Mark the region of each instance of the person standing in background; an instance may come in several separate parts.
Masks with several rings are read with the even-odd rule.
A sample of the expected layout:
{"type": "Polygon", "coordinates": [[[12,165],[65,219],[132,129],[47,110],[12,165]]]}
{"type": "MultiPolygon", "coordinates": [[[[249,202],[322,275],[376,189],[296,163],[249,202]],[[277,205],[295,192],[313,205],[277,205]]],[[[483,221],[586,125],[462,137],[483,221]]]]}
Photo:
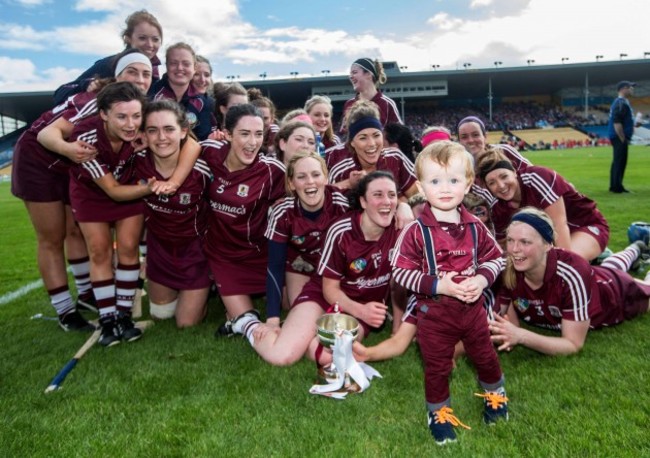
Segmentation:
{"type": "Polygon", "coordinates": [[[610,109],[608,127],[608,134],[612,144],[613,150],[613,158],[610,171],[610,184],[609,191],[613,193],[628,193],[629,191],[623,187],[623,181],[628,155],[628,146],[634,130],[634,118],[633,111],[628,99],[633,93],[636,83],[628,81],[620,81],[617,85],[618,96],[611,105],[610,109]]]}

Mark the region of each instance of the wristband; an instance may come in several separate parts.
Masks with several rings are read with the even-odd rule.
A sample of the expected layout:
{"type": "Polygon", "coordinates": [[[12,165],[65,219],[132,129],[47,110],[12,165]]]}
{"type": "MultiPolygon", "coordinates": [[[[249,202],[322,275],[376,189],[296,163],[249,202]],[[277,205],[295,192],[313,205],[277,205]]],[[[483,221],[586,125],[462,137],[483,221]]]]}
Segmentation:
{"type": "Polygon", "coordinates": [[[438,278],[436,277],[433,282],[432,289],[432,296],[438,295],[437,294],[437,292],[438,278]]]}

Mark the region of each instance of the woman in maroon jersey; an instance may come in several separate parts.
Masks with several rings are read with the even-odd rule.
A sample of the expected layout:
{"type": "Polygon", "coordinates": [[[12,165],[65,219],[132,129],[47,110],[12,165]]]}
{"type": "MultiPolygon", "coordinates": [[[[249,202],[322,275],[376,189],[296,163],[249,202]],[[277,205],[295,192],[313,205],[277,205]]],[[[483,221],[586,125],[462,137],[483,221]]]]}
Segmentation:
{"type": "Polygon", "coordinates": [[[293,156],[301,151],[316,151],[316,134],[312,125],[302,121],[290,121],[282,126],[275,137],[275,150],[277,159],[283,162],[287,166],[293,156]]]}
{"type": "MultiPolygon", "coordinates": [[[[87,245],[90,257],[90,277],[100,316],[101,333],[99,343],[105,346],[113,346],[122,340],[133,341],[141,337],[141,331],[134,327],[130,314],[139,273],[138,244],[142,230],[142,206],[140,201],[134,200],[151,192],[148,184],[121,186],[130,180],[134,149],[132,142],[137,138],[142,119],[142,110],[146,102],[146,97],[140,89],[128,82],[120,82],[107,85],[97,96],[98,114],[83,119],[76,125],[70,137],[70,143],[83,142],[95,148],[98,155],[93,159],[70,168],[70,197],[73,214],[78,222],[87,245]],[[113,244],[112,227],[114,227],[118,246],[117,252],[118,266],[113,274],[113,244]],[[109,197],[107,190],[125,202],[116,202],[109,197]]],[[[62,151],[66,147],[60,146],[56,151],[62,151]]]]}
{"type": "Polygon", "coordinates": [[[391,172],[396,180],[400,197],[408,198],[417,192],[416,179],[412,162],[400,151],[394,148],[384,148],[384,137],[377,107],[373,102],[359,101],[350,108],[346,118],[346,123],[348,134],[347,142],[330,149],[327,154],[326,160],[330,174],[330,182],[341,189],[350,189],[355,187],[366,174],[376,170],[386,170],[391,172]]]}
{"type": "MultiPolygon", "coordinates": [[[[315,130],[321,137],[322,149],[324,151],[341,143],[340,139],[334,132],[332,121],[333,113],[333,107],[331,101],[328,97],[320,95],[315,95],[306,101],[304,109],[310,117],[315,130]]],[[[321,152],[321,145],[317,145],[317,151],[321,152]]]]}
{"type": "MultiPolygon", "coordinates": [[[[207,164],[198,158],[191,173],[173,195],[150,195],[145,197],[145,223],[147,230],[147,267],[148,291],[151,316],[158,319],[175,317],[178,328],[197,325],[206,314],[206,301],[211,283],[208,264],[203,249],[204,236],[207,229],[204,194],[211,179],[207,164]]],[[[161,100],[148,104],[144,114],[144,130],[149,150],[138,154],[135,161],[135,176],[141,180],[167,180],[177,168],[182,146],[191,133],[186,111],[177,103],[170,100],[161,100]]]]}
{"type": "MultiPolygon", "coordinates": [[[[285,168],[281,162],[259,154],[263,139],[263,124],[262,115],[257,108],[249,104],[242,104],[231,107],[226,114],[224,127],[227,141],[223,142],[210,140],[203,142],[203,158],[215,177],[209,188],[209,199],[208,234],[205,248],[210,267],[229,318],[234,318],[253,310],[252,296],[265,294],[266,288],[266,274],[268,251],[268,241],[264,236],[269,207],[284,194],[285,168]]],[[[229,323],[219,329],[219,333],[229,333],[229,323]]]]}
{"type": "MultiPolygon", "coordinates": [[[[159,80],[158,66],[162,63],[157,55],[161,45],[163,34],[161,25],[155,17],[145,10],[139,10],[129,15],[125,21],[126,26],[122,33],[122,37],[126,50],[135,50],[145,55],[150,62],[149,69],[152,73],[149,83],[159,80]]],[[[102,85],[97,86],[99,79],[112,77],[115,63],[120,57],[121,53],[100,59],[91,67],[79,76],[76,80],[61,86],[55,91],[54,102],[58,105],[64,102],[67,97],[86,91],[97,92],[101,89],[102,85]]]]}
{"type": "MultiPolygon", "coordinates": [[[[95,111],[96,92],[82,92],[68,98],[64,103],[45,113],[20,137],[15,147],[12,174],[12,193],[24,201],[37,237],[38,245],[37,258],[40,272],[52,303],[60,317],[60,325],[64,330],[81,329],[91,329],[76,311],[68,287],[68,278],[65,266],[66,254],[77,283],[78,305],[88,308],[94,307],[89,274],[88,255],[84,240],[72,215],[69,196],[69,169],[73,162],[82,162],[93,158],[96,154],[95,148],[85,143],[67,144],[61,139],[62,155],[55,152],[56,147],[45,147],[38,143],[45,131],[61,125],[68,125],[70,134],[74,126],[72,120],[95,111]]],[[[118,56],[113,73],[118,81],[128,81],[141,86],[146,93],[151,83],[151,64],[148,57],[131,48],[118,56]]],[[[111,79],[104,79],[98,89],[109,83],[111,79]]]]}
{"type": "Polygon", "coordinates": [[[267,361],[275,365],[287,365],[295,363],[304,355],[325,363],[329,358],[323,354],[317,339],[314,323],[320,316],[337,305],[339,310],[358,318],[362,326],[359,332],[360,339],[384,323],[387,312],[386,300],[390,291],[391,270],[389,257],[398,235],[393,221],[398,203],[396,185],[392,175],[385,171],[376,171],[362,178],[351,202],[355,211],[345,215],[331,225],[326,235],[316,275],[312,275],[294,302],[291,310],[281,329],[269,332],[268,326],[262,327],[258,318],[249,314],[233,322],[233,329],[247,337],[257,352],[267,361]]]}
{"type": "Polygon", "coordinates": [[[249,88],[247,91],[249,102],[260,110],[263,116],[264,126],[264,140],[261,152],[266,155],[275,156],[277,152],[275,148],[275,137],[279,130],[279,126],[276,122],[276,108],[272,100],[264,95],[258,88],[249,88]]]}
{"type": "Polygon", "coordinates": [[[593,266],[575,253],[556,248],[554,242],[556,236],[551,218],[539,209],[528,207],[516,214],[507,230],[507,265],[504,274],[504,286],[499,292],[497,303],[500,313],[491,324],[492,340],[499,345],[499,350],[509,351],[517,345],[522,345],[542,353],[552,355],[577,353],[582,348],[589,330],[615,325],[647,312],[649,307],[650,291],[649,275],[644,281],[636,280],[626,272],[641,254],[647,254],[649,248],[641,241],[636,242],[620,252],[605,259],[601,266],[593,266]],[[520,326],[520,322],[533,326],[560,331],[562,336],[543,335],[520,326]]]}
{"type": "MultiPolygon", "coordinates": [[[[344,105],[343,112],[345,118],[349,110],[357,101],[361,100],[374,102],[379,107],[381,130],[389,123],[403,123],[400,116],[395,101],[385,95],[379,90],[379,86],[387,82],[387,78],[384,72],[382,64],[379,61],[368,58],[359,58],[351,65],[349,78],[354,90],[356,94],[354,98],[347,100],[344,105]]],[[[344,132],[347,132],[347,125],[344,125],[344,132]]]]}
{"type": "Polygon", "coordinates": [[[558,247],[573,251],[589,261],[593,260],[606,248],[609,237],[609,227],[604,217],[597,208],[596,203],[579,192],[558,173],[548,168],[537,166],[529,166],[517,172],[514,165],[501,151],[493,150],[481,155],[476,165],[480,177],[496,200],[492,202],[491,211],[497,240],[503,242],[506,228],[517,209],[527,206],[531,206],[544,210],[552,219],[558,236],[556,242],[558,247]]]}

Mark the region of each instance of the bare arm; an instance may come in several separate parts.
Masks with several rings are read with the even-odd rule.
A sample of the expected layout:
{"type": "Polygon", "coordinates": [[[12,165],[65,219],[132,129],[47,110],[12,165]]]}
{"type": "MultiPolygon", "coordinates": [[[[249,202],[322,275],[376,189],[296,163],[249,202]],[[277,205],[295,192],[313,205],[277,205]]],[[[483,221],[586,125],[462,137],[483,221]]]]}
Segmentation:
{"type": "Polygon", "coordinates": [[[621,123],[614,123],[613,125],[615,132],[620,140],[621,142],[625,143],[626,139],[623,126],[621,123]]]}
{"type": "Polygon", "coordinates": [[[367,323],[373,327],[379,327],[383,323],[386,316],[387,308],[385,304],[377,302],[359,303],[349,298],[340,288],[340,280],[323,277],[322,279],[323,297],[331,304],[338,304],[341,311],[351,315],[367,323]]]}
{"type": "Polygon", "coordinates": [[[84,162],[93,159],[96,155],[96,149],[90,144],[79,140],[72,142],[67,141],[74,129],[74,124],[62,117],[38,132],[37,138],[38,142],[45,148],[68,158],[72,161],[78,163],[84,162]]]}
{"type": "Polygon", "coordinates": [[[396,334],[374,346],[366,347],[357,341],[353,345],[353,352],[357,361],[377,361],[389,359],[402,355],[406,351],[416,334],[416,325],[411,323],[403,322],[400,326],[396,334]]]}
{"type": "Polygon", "coordinates": [[[562,320],[561,327],[561,336],[557,337],[538,334],[527,329],[521,328],[514,309],[511,305],[505,318],[497,315],[494,321],[490,321],[490,330],[492,334],[492,341],[499,345],[498,350],[503,351],[510,351],[515,345],[521,345],[547,355],[566,355],[578,353],[583,347],[589,328],[590,321],[578,321],[562,320]]]}
{"type": "Polygon", "coordinates": [[[144,184],[130,185],[123,185],[118,182],[111,173],[109,173],[93,181],[110,197],[116,201],[123,201],[136,200],[152,193],[150,187],[155,181],[155,179],[150,179],[148,183],[144,184]]]}
{"type": "Polygon", "coordinates": [[[553,222],[554,227],[556,231],[556,246],[557,246],[566,250],[571,250],[571,238],[567,220],[565,204],[564,205],[564,200],[561,196],[556,202],[547,207],[544,211],[549,215],[553,222]]]}

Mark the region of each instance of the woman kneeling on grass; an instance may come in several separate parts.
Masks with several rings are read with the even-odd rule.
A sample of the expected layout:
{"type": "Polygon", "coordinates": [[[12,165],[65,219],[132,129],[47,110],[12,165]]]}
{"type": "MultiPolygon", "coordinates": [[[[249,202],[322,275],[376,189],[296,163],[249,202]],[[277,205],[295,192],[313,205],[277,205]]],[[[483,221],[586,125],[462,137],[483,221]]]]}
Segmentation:
{"type": "Polygon", "coordinates": [[[498,349],[508,351],[517,345],[522,345],[545,354],[556,355],[577,353],[583,346],[589,329],[596,329],[621,323],[648,311],[650,295],[649,275],[644,281],[635,279],[627,273],[634,261],[643,253],[648,252],[648,247],[640,240],[623,250],[605,259],[601,266],[592,266],[577,254],[554,247],[555,232],[551,218],[540,210],[528,207],[516,214],[507,230],[507,265],[504,274],[504,286],[497,297],[497,305],[506,316],[497,316],[490,326],[493,341],[499,345],[498,349]],[[543,335],[519,326],[521,321],[534,326],[561,331],[560,337],[543,335]]]}
{"type": "Polygon", "coordinates": [[[351,203],[355,211],[337,220],[327,232],[317,273],[310,278],[295,301],[286,321],[279,333],[268,332],[260,337],[259,341],[250,338],[260,321],[249,316],[233,322],[233,329],[246,335],[262,357],[273,364],[286,365],[296,362],[305,354],[318,362],[325,362],[331,358],[321,354],[322,350],[316,338],[316,320],[336,304],[342,312],[355,316],[360,322],[359,338],[366,336],[371,330],[379,328],[386,318],[387,307],[385,301],[390,290],[391,274],[389,255],[396,241],[398,233],[394,223],[394,217],[397,206],[397,188],[391,173],[384,171],[376,171],[367,175],[361,180],[351,203]]]}

